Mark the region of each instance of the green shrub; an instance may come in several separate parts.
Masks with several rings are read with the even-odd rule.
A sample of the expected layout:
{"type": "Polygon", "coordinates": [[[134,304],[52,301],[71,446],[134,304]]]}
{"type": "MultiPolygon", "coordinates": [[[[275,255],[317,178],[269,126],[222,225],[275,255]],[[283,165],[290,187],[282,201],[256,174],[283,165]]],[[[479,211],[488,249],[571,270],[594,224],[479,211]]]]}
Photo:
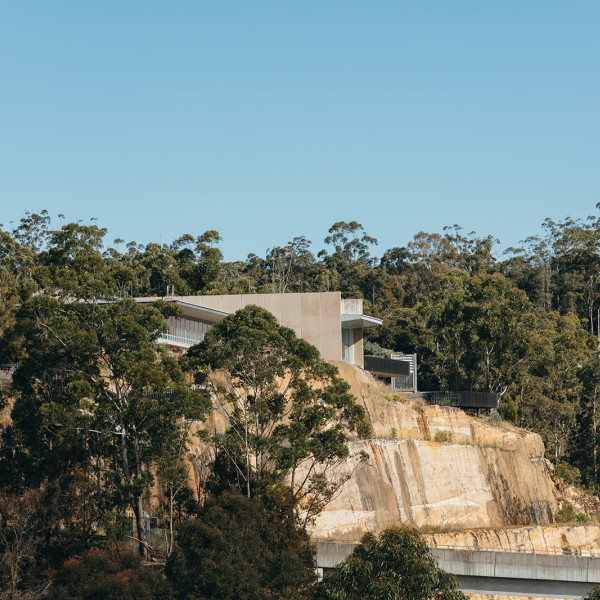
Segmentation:
{"type": "Polygon", "coordinates": [[[390,349],[384,348],[375,342],[372,342],[368,340],[365,340],[364,345],[364,355],[370,356],[374,356],[384,358],[390,358],[390,355],[394,353],[394,351],[390,349]]]}
{"type": "Polygon", "coordinates": [[[210,498],[199,511],[198,518],[183,525],[178,531],[178,545],[168,560],[165,570],[166,576],[172,583],[177,600],[199,600],[209,598],[216,600],[264,600],[270,598],[302,600],[309,597],[315,577],[313,552],[308,535],[299,527],[291,506],[275,498],[265,502],[256,497],[250,499],[238,493],[225,492],[216,498],[210,498]]]}
{"type": "Polygon", "coordinates": [[[373,436],[373,430],[371,424],[367,418],[365,417],[358,425],[356,430],[358,435],[359,439],[371,439],[373,436]]]}
{"type": "Polygon", "coordinates": [[[503,420],[503,419],[500,413],[496,410],[492,410],[489,419],[490,424],[497,426],[501,424],[503,420]]]}
{"type": "Polygon", "coordinates": [[[516,425],[518,421],[518,412],[516,404],[514,400],[509,397],[503,402],[499,405],[498,411],[499,415],[506,421],[510,422],[516,425]]]}
{"type": "Polygon", "coordinates": [[[46,597],[49,600],[137,600],[167,600],[173,597],[169,585],[165,580],[161,569],[144,566],[138,554],[123,552],[119,555],[101,551],[87,551],[81,557],[68,560],[57,574],[54,583],[46,597]]]}
{"type": "Polygon", "coordinates": [[[434,441],[436,442],[443,443],[451,443],[453,438],[453,433],[448,431],[437,431],[434,437],[434,441]]]}
{"type": "Polygon", "coordinates": [[[459,589],[455,577],[439,568],[436,560],[419,532],[415,529],[403,527],[393,527],[382,531],[378,539],[371,534],[366,534],[350,556],[322,580],[317,592],[317,599],[322,600],[379,600],[384,598],[388,600],[427,600],[433,598],[448,600],[469,600],[459,589]]]}
{"type": "Polygon", "coordinates": [[[569,464],[569,463],[562,461],[555,466],[555,474],[568,484],[578,486],[581,482],[581,474],[578,468],[569,464]]]}
{"type": "Polygon", "coordinates": [[[579,522],[581,523],[589,521],[589,517],[584,513],[579,512],[575,512],[574,508],[569,502],[564,502],[564,503],[560,510],[556,512],[555,516],[555,520],[560,523],[579,522]]]}

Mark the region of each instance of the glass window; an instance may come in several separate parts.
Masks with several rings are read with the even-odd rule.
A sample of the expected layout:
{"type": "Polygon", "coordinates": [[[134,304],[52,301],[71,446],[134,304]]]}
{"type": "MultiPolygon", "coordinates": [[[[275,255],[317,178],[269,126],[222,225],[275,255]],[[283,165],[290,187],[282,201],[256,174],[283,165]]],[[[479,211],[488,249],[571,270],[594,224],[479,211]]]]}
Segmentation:
{"type": "Polygon", "coordinates": [[[353,330],[344,328],[342,331],[342,360],[349,363],[353,363],[353,330]]]}

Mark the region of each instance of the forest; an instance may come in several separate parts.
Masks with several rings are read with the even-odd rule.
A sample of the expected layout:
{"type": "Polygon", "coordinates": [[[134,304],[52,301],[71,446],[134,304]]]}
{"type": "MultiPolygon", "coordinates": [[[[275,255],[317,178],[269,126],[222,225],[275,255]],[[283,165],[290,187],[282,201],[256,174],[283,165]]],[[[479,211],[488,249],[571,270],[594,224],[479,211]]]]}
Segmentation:
{"type": "MultiPolygon", "coordinates": [[[[204,511],[207,520],[228,518],[209,502],[200,510],[184,488],[179,463],[187,439],[180,426],[181,419],[204,419],[211,408],[207,396],[188,385],[190,378],[202,386],[210,362],[216,355],[239,376],[239,366],[232,363],[241,351],[253,361],[254,375],[262,372],[261,388],[273,393],[260,409],[264,427],[253,431],[251,442],[238,435],[242,416],[231,415],[229,435],[220,439],[221,457],[214,466],[206,487],[223,494],[233,481],[245,499],[228,500],[234,512],[254,511],[242,502],[253,502],[256,495],[269,498],[265,510],[282,518],[308,499],[318,509],[332,492],[323,480],[314,479],[295,497],[274,492],[288,474],[306,460],[335,461],[347,455],[346,439],[351,430],[367,437],[363,414],[332,369],[263,313],[247,311],[218,330],[232,345],[215,352],[216,332],[184,360],[157,354],[152,338],[171,309],[165,303],[142,307],[129,299],[141,296],[164,296],[169,288],[177,295],[341,291],[343,297],[364,298],[365,312],[383,319],[383,326],[369,330],[365,353],[384,356],[393,351],[418,354],[420,390],[494,391],[500,398],[499,416],[543,436],[547,456],[563,479],[597,493],[599,486],[598,434],[600,377],[600,216],[542,222],[540,232],[499,256],[495,237],[465,232],[455,224],[438,233],[417,232],[405,246],[380,250],[375,237],[356,221],[333,223],[321,244],[299,236],[238,261],[225,262],[221,249],[224,242],[217,231],[186,233],[168,244],[113,240],[95,221],[67,223],[55,229],[49,212],[27,213],[12,231],[0,230],[0,365],[14,376],[2,392],[3,407],[11,413],[0,444],[0,517],[16,513],[16,496],[25,498],[25,515],[49,520],[68,503],[70,522],[63,522],[59,533],[46,530],[46,544],[55,544],[56,563],[93,546],[99,530],[118,542],[127,506],[141,524],[144,507],[143,493],[154,473],[165,491],[164,519],[171,524],[186,511],[204,511]],[[283,414],[273,378],[278,369],[293,370],[298,387],[294,418],[313,428],[276,427],[283,414]],[[329,405],[311,394],[308,375],[331,392],[329,405]],[[275,350],[267,358],[252,351],[262,343],[275,350]],[[261,323],[256,338],[248,339],[250,323],[261,323]],[[161,395],[160,409],[148,393],[149,388],[161,395]],[[257,468],[270,451],[269,468],[257,468]]],[[[151,554],[144,526],[136,534],[144,559],[151,554]]],[[[207,531],[191,528],[183,536],[207,536],[207,531]]],[[[305,552],[300,532],[291,544],[305,552]]],[[[173,574],[185,566],[169,562],[173,574]]]]}

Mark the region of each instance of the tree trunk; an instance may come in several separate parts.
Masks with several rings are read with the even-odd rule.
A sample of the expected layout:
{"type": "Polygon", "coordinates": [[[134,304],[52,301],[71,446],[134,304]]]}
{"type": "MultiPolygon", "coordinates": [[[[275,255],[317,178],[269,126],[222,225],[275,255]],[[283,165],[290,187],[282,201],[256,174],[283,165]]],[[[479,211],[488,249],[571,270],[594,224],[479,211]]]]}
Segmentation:
{"type": "MultiPolygon", "coordinates": [[[[149,560],[150,556],[144,519],[142,497],[140,493],[134,498],[131,505],[136,521],[136,530],[140,556],[145,560],[149,560]]],[[[129,485],[133,485],[133,478],[131,474],[131,468],[128,454],[125,431],[126,431],[123,421],[121,421],[121,431],[122,461],[125,478],[129,485]]],[[[135,448],[136,452],[136,473],[139,479],[141,476],[139,458],[139,446],[136,438],[135,448]]]]}
{"type": "Polygon", "coordinates": [[[141,496],[138,496],[132,505],[136,521],[136,528],[139,553],[143,560],[150,560],[150,553],[147,539],[147,535],[144,517],[143,504],[141,496]]]}
{"type": "Polygon", "coordinates": [[[167,550],[167,556],[169,556],[173,550],[174,540],[173,517],[174,494],[173,493],[172,486],[170,491],[169,506],[169,542],[167,550]]]}
{"type": "Polygon", "coordinates": [[[247,405],[247,392],[246,395],[246,406],[244,407],[245,429],[245,449],[246,471],[246,489],[247,497],[251,499],[250,476],[250,458],[249,437],[249,433],[247,405]]]}
{"type": "Polygon", "coordinates": [[[486,343],[485,348],[485,357],[486,379],[486,386],[487,392],[491,392],[491,387],[490,364],[490,351],[488,346],[486,343]]]}
{"type": "Polygon", "coordinates": [[[597,429],[596,410],[597,396],[598,386],[595,384],[594,389],[592,421],[593,435],[593,472],[594,492],[597,492],[597,429]]]}
{"type": "MultiPolygon", "coordinates": [[[[148,543],[146,525],[144,518],[142,492],[140,491],[135,499],[135,503],[137,507],[136,519],[137,525],[139,545],[139,552],[141,557],[145,560],[150,560],[150,551],[148,543]]],[[[142,481],[142,471],[139,440],[134,426],[133,428],[134,447],[135,453],[135,460],[136,476],[138,481],[142,481]]]]}

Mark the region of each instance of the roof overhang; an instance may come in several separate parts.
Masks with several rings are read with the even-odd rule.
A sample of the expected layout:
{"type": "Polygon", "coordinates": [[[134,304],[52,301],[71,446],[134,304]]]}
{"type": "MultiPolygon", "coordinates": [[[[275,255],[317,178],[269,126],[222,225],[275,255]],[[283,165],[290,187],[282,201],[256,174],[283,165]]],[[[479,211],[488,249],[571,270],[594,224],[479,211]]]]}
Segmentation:
{"type": "Polygon", "coordinates": [[[382,320],[375,317],[362,314],[341,314],[341,320],[342,328],[347,329],[369,328],[382,325],[382,320]]]}
{"type": "Polygon", "coordinates": [[[177,299],[163,298],[138,298],[137,303],[153,303],[159,300],[163,300],[165,302],[174,303],[182,308],[183,316],[187,316],[208,321],[209,322],[219,322],[229,315],[229,313],[205,307],[177,299]]]}

